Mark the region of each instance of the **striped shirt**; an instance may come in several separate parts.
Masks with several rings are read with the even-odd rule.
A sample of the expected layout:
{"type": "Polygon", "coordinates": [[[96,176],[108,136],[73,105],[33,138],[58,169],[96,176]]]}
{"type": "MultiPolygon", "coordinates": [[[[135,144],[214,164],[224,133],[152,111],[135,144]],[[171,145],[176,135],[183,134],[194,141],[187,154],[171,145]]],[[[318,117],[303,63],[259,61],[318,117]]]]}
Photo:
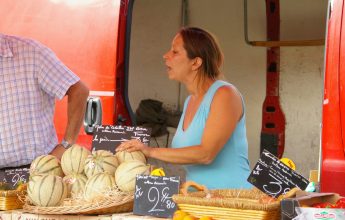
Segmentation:
{"type": "Polygon", "coordinates": [[[0,34],[0,168],[5,167],[13,167],[31,163],[37,156],[50,153],[54,148],[58,142],[53,120],[55,105],[55,99],[62,99],[71,85],[75,84],[80,79],[60,61],[50,49],[39,43],[33,40],[0,34]]]}

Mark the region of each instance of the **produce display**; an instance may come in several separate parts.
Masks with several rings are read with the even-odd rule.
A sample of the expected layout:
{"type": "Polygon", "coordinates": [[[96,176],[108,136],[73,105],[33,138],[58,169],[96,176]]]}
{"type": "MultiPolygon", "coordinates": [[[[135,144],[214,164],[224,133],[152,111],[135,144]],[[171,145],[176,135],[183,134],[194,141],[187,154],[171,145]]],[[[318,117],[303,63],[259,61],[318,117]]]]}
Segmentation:
{"type": "Polygon", "coordinates": [[[165,172],[164,172],[163,168],[160,167],[160,168],[153,169],[150,174],[152,176],[165,176],[165,172]]]}
{"type": "Polygon", "coordinates": [[[55,156],[49,155],[43,155],[36,158],[33,162],[30,168],[30,176],[28,184],[28,198],[32,205],[43,207],[63,206],[65,199],[81,202],[96,202],[116,191],[118,192],[133,193],[135,188],[135,179],[137,174],[149,174],[150,166],[146,164],[146,157],[140,152],[128,153],[122,152],[114,155],[111,151],[99,150],[92,152],[79,145],[74,144],[62,154],[61,164],[55,156]]]}
{"type": "Polygon", "coordinates": [[[66,150],[62,156],[61,161],[61,165],[63,172],[65,175],[74,174],[82,174],[84,171],[84,165],[86,160],[91,153],[89,150],[76,144],[75,144],[70,147],[70,148],[66,150]]]}
{"type": "Polygon", "coordinates": [[[102,150],[98,150],[89,155],[85,161],[84,170],[85,173],[88,178],[90,178],[94,175],[105,172],[112,174],[114,173],[119,164],[117,157],[109,151],[102,150]]]}
{"type": "Polygon", "coordinates": [[[68,192],[68,197],[73,198],[75,198],[79,196],[77,195],[82,195],[84,192],[85,186],[88,179],[87,178],[84,173],[78,174],[79,173],[74,173],[68,175],[63,178],[63,181],[66,183],[68,192]]]}
{"type": "Polygon", "coordinates": [[[56,175],[62,177],[64,176],[64,174],[59,161],[55,156],[51,155],[42,155],[38,157],[31,163],[30,170],[30,176],[33,176],[41,174],[49,174],[56,175]]]}
{"type": "Polygon", "coordinates": [[[123,151],[121,151],[116,153],[116,157],[117,157],[120,163],[122,163],[128,161],[136,160],[141,161],[144,163],[146,163],[146,158],[144,154],[140,151],[129,152],[123,151]]]}
{"type": "Polygon", "coordinates": [[[149,175],[150,173],[150,167],[141,161],[133,160],[129,161],[127,161],[120,164],[115,173],[115,180],[116,184],[120,190],[127,192],[134,191],[135,187],[136,175],[141,174],[145,175],[149,175]]]}
{"type": "Polygon", "coordinates": [[[40,175],[33,176],[30,180],[28,184],[28,195],[31,200],[35,205],[40,206],[53,206],[60,205],[63,200],[67,197],[67,186],[63,181],[62,177],[50,174],[44,174],[40,175]]]}
{"type": "MultiPolygon", "coordinates": [[[[27,193],[31,206],[35,208],[62,208],[60,207],[68,208],[70,204],[79,206],[81,204],[99,204],[100,201],[113,200],[115,198],[122,198],[119,193],[129,195],[133,201],[136,179],[137,175],[165,176],[164,170],[160,167],[152,170],[143,153],[139,151],[133,152],[118,152],[115,154],[109,151],[103,150],[98,150],[91,152],[80,145],[74,144],[62,154],[61,162],[55,157],[51,155],[43,155],[36,158],[32,163],[30,169],[30,179],[27,185],[27,193]]],[[[205,209],[202,214],[183,206],[192,195],[187,192],[188,187],[184,185],[192,184],[196,190],[202,191],[206,192],[206,199],[198,201],[200,206],[207,204],[212,200],[210,207],[217,207],[217,201],[222,203],[220,207],[235,211],[227,213],[229,219],[238,214],[236,210],[238,206],[234,207],[230,206],[223,207],[223,201],[233,200],[235,196],[240,207],[244,207],[244,202],[237,197],[240,196],[249,200],[256,204],[252,207],[241,210],[242,216],[245,218],[247,212],[263,211],[263,207],[272,207],[272,210],[264,210],[266,214],[276,218],[281,199],[293,197],[300,189],[296,187],[287,193],[276,198],[267,195],[257,190],[242,190],[240,194],[234,190],[224,190],[224,192],[213,191],[212,197],[208,197],[209,191],[188,180],[179,191],[187,197],[173,195],[173,198],[179,209],[173,214],[173,220],[212,220],[219,219],[219,216],[210,210],[205,209]],[[177,201],[185,198],[187,201],[177,201]]],[[[337,202],[333,203],[326,202],[309,205],[309,207],[320,208],[345,208],[345,198],[329,200],[337,202]]]]}
{"type": "Polygon", "coordinates": [[[98,173],[94,175],[88,179],[85,186],[84,197],[87,201],[92,201],[92,200],[103,196],[103,194],[115,187],[115,180],[113,175],[106,172],[102,172],[104,173],[98,173]]]}

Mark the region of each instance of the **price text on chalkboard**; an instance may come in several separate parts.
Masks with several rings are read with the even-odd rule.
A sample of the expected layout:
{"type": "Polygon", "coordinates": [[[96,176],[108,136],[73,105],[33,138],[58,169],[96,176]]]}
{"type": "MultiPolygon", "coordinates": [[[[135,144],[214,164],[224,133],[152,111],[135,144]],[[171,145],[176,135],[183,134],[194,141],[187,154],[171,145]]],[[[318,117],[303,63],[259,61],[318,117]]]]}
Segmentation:
{"type": "Polygon", "coordinates": [[[157,176],[137,175],[136,180],[136,185],[134,197],[134,206],[133,213],[139,215],[146,215],[159,217],[170,218],[172,217],[177,208],[175,204],[172,199],[172,195],[178,194],[180,181],[180,177],[167,177],[157,176]]]}
{"type": "Polygon", "coordinates": [[[115,148],[125,141],[133,139],[138,139],[145,144],[148,144],[150,140],[151,129],[142,127],[131,126],[111,125],[99,125],[95,127],[92,143],[92,150],[108,150],[114,153],[115,152],[115,148]]]}
{"type": "Polygon", "coordinates": [[[0,181],[7,184],[10,188],[10,189],[14,189],[21,183],[25,183],[28,181],[29,177],[29,166],[24,166],[26,167],[12,168],[8,168],[0,170],[0,181]]]}
{"type": "Polygon", "coordinates": [[[308,186],[309,182],[308,180],[284,164],[276,157],[272,154],[266,150],[264,150],[261,155],[260,159],[259,159],[247,180],[263,192],[269,195],[274,197],[278,197],[279,195],[287,193],[291,189],[297,187],[303,190],[308,186]]]}

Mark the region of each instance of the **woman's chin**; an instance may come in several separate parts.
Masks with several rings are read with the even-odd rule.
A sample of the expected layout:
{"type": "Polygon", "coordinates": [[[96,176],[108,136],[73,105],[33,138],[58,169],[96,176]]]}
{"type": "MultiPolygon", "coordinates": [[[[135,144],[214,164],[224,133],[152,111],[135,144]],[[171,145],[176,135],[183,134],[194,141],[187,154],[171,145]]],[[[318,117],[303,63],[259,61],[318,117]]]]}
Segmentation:
{"type": "Polygon", "coordinates": [[[172,74],[168,73],[168,78],[171,80],[175,80],[175,78],[172,74]]]}

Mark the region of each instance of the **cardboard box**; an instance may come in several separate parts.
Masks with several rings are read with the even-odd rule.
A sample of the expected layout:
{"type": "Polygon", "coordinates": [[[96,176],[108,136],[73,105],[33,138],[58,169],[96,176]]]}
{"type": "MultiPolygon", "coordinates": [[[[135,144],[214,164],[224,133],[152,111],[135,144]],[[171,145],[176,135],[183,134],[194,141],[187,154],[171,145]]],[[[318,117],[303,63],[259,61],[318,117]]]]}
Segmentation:
{"type": "Polygon", "coordinates": [[[316,203],[327,202],[332,203],[336,203],[340,197],[338,194],[332,193],[307,193],[303,191],[295,196],[296,198],[283,199],[281,202],[281,220],[313,220],[328,219],[326,220],[339,219],[345,219],[345,209],[325,208],[317,208],[309,207],[316,203]]]}
{"type": "Polygon", "coordinates": [[[112,216],[112,220],[143,220],[141,219],[150,220],[166,220],[164,219],[169,220],[166,218],[158,218],[151,216],[145,216],[135,215],[132,213],[121,213],[117,214],[113,214],[112,216]]]}
{"type": "Polygon", "coordinates": [[[4,211],[0,213],[0,219],[3,220],[12,220],[12,216],[11,212],[7,211],[4,211]]]}
{"type": "Polygon", "coordinates": [[[318,170],[310,170],[309,177],[309,181],[312,182],[318,183],[319,181],[319,174],[318,170]]]}
{"type": "MultiPolygon", "coordinates": [[[[35,214],[17,211],[18,212],[12,212],[12,219],[13,220],[112,220],[112,215],[99,215],[95,216],[85,215],[55,215],[39,214],[35,214]]],[[[11,220],[11,219],[5,219],[7,220],[11,220]]]]}
{"type": "Polygon", "coordinates": [[[59,220],[79,220],[79,215],[60,215],[60,216],[59,220]]]}
{"type": "Polygon", "coordinates": [[[20,210],[13,210],[11,211],[12,215],[12,220],[22,220],[22,216],[23,212],[20,210]]]}
{"type": "Polygon", "coordinates": [[[143,216],[135,215],[132,213],[120,213],[109,215],[55,215],[35,214],[23,212],[22,210],[14,210],[10,211],[4,211],[0,212],[0,220],[140,220],[144,219],[149,220],[165,220],[165,218],[158,218],[150,216],[143,216]]]}
{"type": "Polygon", "coordinates": [[[21,219],[24,220],[39,220],[39,218],[38,214],[26,213],[23,212],[21,216],[21,219]]]}
{"type": "Polygon", "coordinates": [[[344,220],[345,218],[345,209],[336,209],[332,208],[328,209],[314,208],[296,208],[297,213],[298,215],[293,219],[296,220],[315,220],[313,219],[321,220],[319,219],[326,220],[344,220]]]}
{"type": "MultiPolygon", "coordinates": [[[[112,218],[112,216],[110,215],[102,215],[92,216],[80,215],[79,218],[79,220],[111,220],[112,218]]],[[[59,219],[61,220],[61,218],[59,219]]]]}

